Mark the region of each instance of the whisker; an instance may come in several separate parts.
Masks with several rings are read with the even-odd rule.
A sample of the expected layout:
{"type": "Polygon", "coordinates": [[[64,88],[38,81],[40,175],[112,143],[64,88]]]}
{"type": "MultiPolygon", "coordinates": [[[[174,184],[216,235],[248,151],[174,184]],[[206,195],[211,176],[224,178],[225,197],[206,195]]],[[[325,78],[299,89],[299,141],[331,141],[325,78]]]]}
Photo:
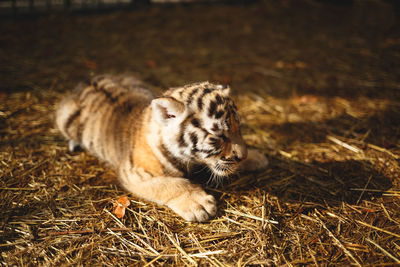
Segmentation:
{"type": "Polygon", "coordinates": [[[209,171],[209,169],[207,165],[205,165],[200,169],[199,170],[192,172],[195,173],[200,173],[206,169],[209,171]]]}

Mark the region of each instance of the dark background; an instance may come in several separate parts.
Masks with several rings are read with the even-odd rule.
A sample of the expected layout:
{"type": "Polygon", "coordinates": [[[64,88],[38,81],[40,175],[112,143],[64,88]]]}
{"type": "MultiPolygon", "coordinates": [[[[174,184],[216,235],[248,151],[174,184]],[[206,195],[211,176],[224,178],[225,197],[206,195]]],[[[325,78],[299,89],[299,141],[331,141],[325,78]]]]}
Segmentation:
{"type": "Polygon", "coordinates": [[[210,80],[231,84],[236,92],[247,91],[265,92],[272,95],[286,97],[296,93],[309,93],[334,96],[356,97],[360,95],[384,98],[398,97],[400,89],[399,30],[398,1],[311,1],[231,1],[196,4],[143,4],[114,12],[103,10],[86,9],[71,11],[48,11],[37,14],[27,13],[14,16],[3,16],[0,27],[0,60],[1,86],[5,91],[28,90],[34,88],[46,89],[57,81],[68,89],[92,73],[102,73],[139,72],[152,84],[164,87],[202,80],[210,80]]]}

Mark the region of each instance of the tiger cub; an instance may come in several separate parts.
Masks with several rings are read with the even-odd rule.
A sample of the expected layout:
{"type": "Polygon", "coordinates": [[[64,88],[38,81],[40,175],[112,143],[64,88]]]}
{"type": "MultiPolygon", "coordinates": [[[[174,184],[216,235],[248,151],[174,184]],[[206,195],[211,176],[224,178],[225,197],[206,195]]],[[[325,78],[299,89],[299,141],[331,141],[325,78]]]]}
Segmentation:
{"type": "Polygon", "coordinates": [[[268,162],[264,155],[254,150],[248,152],[240,132],[240,118],[235,105],[229,95],[230,87],[204,82],[191,84],[181,87],[168,89],[161,97],[156,98],[143,82],[133,77],[104,75],[95,77],[85,84],[80,84],[71,95],[65,98],[58,106],[56,113],[56,124],[64,136],[69,140],[71,150],[79,145],[113,166],[117,172],[120,182],[124,188],[135,195],[144,199],[168,206],[187,221],[205,221],[216,214],[216,201],[213,196],[206,193],[200,185],[191,183],[187,178],[193,165],[207,165],[214,177],[223,177],[231,175],[239,169],[251,171],[265,168],[268,162]]]}

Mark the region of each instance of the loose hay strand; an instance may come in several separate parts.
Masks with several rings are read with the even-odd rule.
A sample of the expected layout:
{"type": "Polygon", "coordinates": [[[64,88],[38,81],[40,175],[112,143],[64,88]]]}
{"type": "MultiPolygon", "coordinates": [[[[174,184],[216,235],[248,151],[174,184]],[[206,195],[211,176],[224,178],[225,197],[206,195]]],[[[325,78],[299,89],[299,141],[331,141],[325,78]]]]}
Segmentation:
{"type": "Polygon", "coordinates": [[[379,249],[386,255],[393,260],[398,264],[400,264],[400,260],[395,257],[386,250],[372,240],[368,238],[366,238],[367,241],[374,245],[379,249]]]}
{"type": "Polygon", "coordinates": [[[341,146],[343,146],[343,147],[352,151],[355,153],[360,153],[363,152],[359,149],[344,142],[340,140],[335,137],[331,136],[327,136],[327,139],[341,146]]]}
{"type": "Polygon", "coordinates": [[[397,234],[392,232],[385,229],[380,228],[366,223],[358,220],[355,221],[360,224],[376,230],[383,232],[396,237],[400,238],[400,234],[397,234]]]}
{"type": "Polygon", "coordinates": [[[179,245],[174,239],[174,238],[167,234],[166,236],[168,237],[168,238],[178,250],[185,258],[189,260],[189,262],[193,265],[197,265],[196,261],[182,249],[179,245]]]}
{"type": "Polygon", "coordinates": [[[342,249],[349,258],[351,258],[356,265],[361,267],[362,266],[359,262],[347,248],[341,243],[339,239],[337,239],[333,233],[327,228],[325,224],[321,219],[316,216],[315,217],[316,219],[321,225],[332,239],[336,245],[342,249]]]}

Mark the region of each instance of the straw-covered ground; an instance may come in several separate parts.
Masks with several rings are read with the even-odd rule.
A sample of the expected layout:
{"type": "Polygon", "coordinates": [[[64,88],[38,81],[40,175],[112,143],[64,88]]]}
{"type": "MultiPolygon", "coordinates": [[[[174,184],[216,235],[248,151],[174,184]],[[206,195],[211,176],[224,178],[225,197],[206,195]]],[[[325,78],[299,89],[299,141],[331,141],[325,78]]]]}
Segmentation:
{"type": "Polygon", "coordinates": [[[314,0],[306,1],[253,2],[249,4],[228,4],[142,7],[130,11],[85,15],[58,14],[33,18],[3,19],[0,26],[0,204],[0,263],[7,266],[42,265],[124,265],[157,266],[162,264],[231,266],[235,265],[296,266],[312,265],[323,266],[391,266],[400,264],[400,37],[399,17],[390,1],[354,1],[353,5],[336,5],[314,0]],[[208,80],[230,84],[243,118],[243,134],[248,144],[264,152],[270,160],[269,168],[261,173],[239,175],[223,188],[207,188],[218,200],[218,215],[207,223],[187,223],[167,209],[138,199],[120,189],[112,169],[85,152],[68,152],[66,143],[54,127],[53,114],[56,103],[78,82],[96,73],[139,72],[146,81],[162,89],[195,81],[208,80]],[[113,214],[114,202],[124,194],[132,202],[121,220],[113,214]]]}

